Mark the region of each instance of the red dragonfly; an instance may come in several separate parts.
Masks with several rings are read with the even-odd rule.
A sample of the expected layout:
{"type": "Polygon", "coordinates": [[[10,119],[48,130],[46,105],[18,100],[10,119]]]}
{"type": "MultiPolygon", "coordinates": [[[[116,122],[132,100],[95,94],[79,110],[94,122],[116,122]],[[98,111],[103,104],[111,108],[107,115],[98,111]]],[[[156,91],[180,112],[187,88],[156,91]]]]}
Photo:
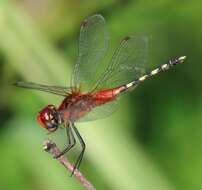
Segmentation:
{"type": "Polygon", "coordinates": [[[43,91],[65,97],[60,106],[49,105],[42,109],[38,114],[37,119],[41,126],[48,130],[49,132],[53,132],[57,130],[59,125],[63,125],[66,130],[68,141],[66,148],[57,156],[57,158],[66,153],[75,145],[76,141],[75,134],[81,145],[82,149],[74,165],[74,170],[79,167],[83,157],[86,146],[79,132],[75,126],[75,122],[87,120],[93,120],[105,117],[111,114],[114,110],[116,99],[124,92],[137,86],[145,80],[184,61],[186,57],[182,56],[168,61],[169,62],[151,70],[146,69],[146,64],[148,48],[148,38],[144,36],[129,36],[124,38],[121,42],[119,47],[115,51],[110,62],[104,71],[96,78],[97,74],[100,69],[101,64],[107,52],[109,39],[105,23],[105,19],[100,15],[93,15],[82,22],[80,31],[79,42],[79,51],[77,60],[72,74],[70,87],[51,86],[27,82],[17,82],[15,86],[43,91]]]}

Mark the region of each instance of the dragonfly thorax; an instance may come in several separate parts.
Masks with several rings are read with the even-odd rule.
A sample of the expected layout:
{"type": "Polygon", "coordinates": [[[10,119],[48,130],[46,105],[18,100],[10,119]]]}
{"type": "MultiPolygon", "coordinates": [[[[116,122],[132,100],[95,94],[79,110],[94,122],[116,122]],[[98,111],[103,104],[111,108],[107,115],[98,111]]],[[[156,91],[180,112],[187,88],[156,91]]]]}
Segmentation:
{"type": "Polygon", "coordinates": [[[59,123],[59,118],[57,112],[57,108],[53,105],[49,105],[47,106],[40,111],[37,116],[37,119],[39,123],[42,127],[46,129],[50,132],[54,132],[58,127],[59,123]]]}

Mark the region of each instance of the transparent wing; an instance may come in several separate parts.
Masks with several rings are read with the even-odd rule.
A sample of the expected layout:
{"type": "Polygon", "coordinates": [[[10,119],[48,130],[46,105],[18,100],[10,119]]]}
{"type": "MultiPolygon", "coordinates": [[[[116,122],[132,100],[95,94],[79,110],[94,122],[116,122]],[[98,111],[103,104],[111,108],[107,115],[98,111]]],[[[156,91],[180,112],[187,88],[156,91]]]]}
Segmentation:
{"type": "Polygon", "coordinates": [[[117,110],[117,101],[113,101],[113,102],[108,103],[94,108],[91,112],[87,113],[84,117],[79,119],[77,122],[85,122],[92,121],[105,118],[109,116],[117,110]]]}
{"type": "Polygon", "coordinates": [[[97,82],[93,89],[93,91],[101,88],[110,88],[118,86],[120,86],[140,77],[141,76],[146,72],[145,67],[146,69],[146,64],[148,57],[148,38],[145,36],[130,36],[132,37],[127,37],[122,40],[119,47],[116,50],[107,69],[102,76],[97,82]]]}
{"type": "Polygon", "coordinates": [[[53,86],[44,85],[30,82],[18,82],[14,84],[15,86],[24,88],[33,89],[41,91],[47,92],[58,95],[62,96],[66,96],[65,97],[70,93],[72,88],[71,87],[67,87],[53,86]]]}
{"type": "Polygon", "coordinates": [[[79,52],[77,60],[74,69],[72,79],[72,85],[75,86],[81,85],[81,87],[85,89],[85,88],[92,87],[93,83],[94,85],[96,81],[95,73],[99,64],[103,59],[107,51],[109,38],[105,24],[105,22],[104,18],[100,15],[93,15],[82,22],[80,31],[79,44],[79,52]]]}

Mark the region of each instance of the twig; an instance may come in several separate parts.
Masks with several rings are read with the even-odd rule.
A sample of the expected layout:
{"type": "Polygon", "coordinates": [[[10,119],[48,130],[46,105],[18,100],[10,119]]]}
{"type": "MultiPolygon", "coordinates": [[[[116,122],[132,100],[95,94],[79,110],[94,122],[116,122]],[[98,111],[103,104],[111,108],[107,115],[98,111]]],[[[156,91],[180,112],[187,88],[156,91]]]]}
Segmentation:
{"type": "MultiPolygon", "coordinates": [[[[74,172],[73,176],[88,190],[96,190],[94,186],[88,181],[78,169],[77,168],[74,172]]],[[[54,142],[49,140],[45,140],[44,143],[43,147],[45,151],[53,155],[53,156],[57,156],[61,151],[59,150],[54,142]]],[[[56,159],[68,170],[69,170],[71,174],[72,172],[74,167],[68,160],[63,157],[65,156],[60,156],[60,157],[56,159]]]]}

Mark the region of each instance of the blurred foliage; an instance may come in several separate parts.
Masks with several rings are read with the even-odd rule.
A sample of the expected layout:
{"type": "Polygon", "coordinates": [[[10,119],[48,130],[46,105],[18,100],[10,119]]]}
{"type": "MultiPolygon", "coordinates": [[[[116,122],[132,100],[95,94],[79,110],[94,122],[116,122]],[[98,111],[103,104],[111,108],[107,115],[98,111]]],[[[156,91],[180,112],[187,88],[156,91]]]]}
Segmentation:
{"type": "MultiPolygon", "coordinates": [[[[116,113],[110,117],[105,119],[77,125],[86,142],[87,148],[81,170],[92,182],[99,189],[113,189],[141,190],[149,189],[162,190],[184,189],[182,190],[202,189],[202,153],[201,149],[202,141],[202,92],[201,84],[202,80],[200,59],[202,47],[201,39],[202,29],[201,21],[202,15],[202,2],[197,0],[189,1],[145,1],[119,0],[99,1],[61,0],[57,1],[45,0],[1,0],[0,5],[0,83],[1,87],[0,100],[0,147],[1,151],[0,166],[1,170],[0,181],[0,189],[6,190],[41,189],[84,189],[74,179],[70,177],[60,165],[42,150],[42,143],[47,133],[37,126],[35,119],[36,112],[48,103],[60,104],[61,98],[48,94],[15,88],[11,84],[16,81],[23,80],[56,85],[67,85],[77,53],[77,46],[80,23],[86,17],[99,12],[105,17],[110,34],[111,41],[109,55],[113,51],[123,37],[130,34],[146,34],[152,37],[150,62],[158,65],[164,63],[171,57],[186,55],[188,58],[185,63],[144,83],[128,95],[124,95],[116,113]]],[[[65,140],[65,134],[61,130],[49,138],[53,138],[62,146],[65,140]]],[[[78,148],[69,154],[71,161],[78,153],[78,148]]]]}

